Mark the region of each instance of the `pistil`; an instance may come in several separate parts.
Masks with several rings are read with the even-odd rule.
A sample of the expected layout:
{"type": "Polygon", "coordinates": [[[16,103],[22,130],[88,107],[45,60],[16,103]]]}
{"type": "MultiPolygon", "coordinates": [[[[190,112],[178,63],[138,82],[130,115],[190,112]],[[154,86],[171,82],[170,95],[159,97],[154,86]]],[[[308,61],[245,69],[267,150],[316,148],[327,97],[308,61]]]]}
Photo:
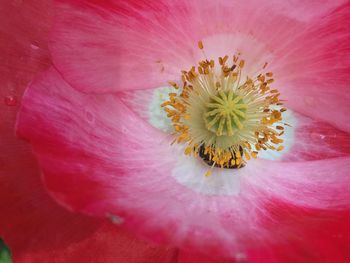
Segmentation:
{"type": "MultiPolygon", "coordinates": [[[[279,98],[280,94],[278,90],[270,87],[274,81],[272,72],[261,73],[253,77],[242,77],[245,61],[238,55],[232,55],[232,64],[228,64],[229,56],[218,57],[219,66],[215,67],[215,61],[206,59],[199,62],[197,67],[193,66],[188,71],[182,70],[182,86],[174,82],[169,83],[176,91],[169,93],[169,100],[161,105],[167,113],[173,124],[176,137],[173,143],[183,143],[187,144],[184,151],[186,155],[195,157],[199,156],[206,163],[212,167],[231,168],[242,168],[250,158],[256,158],[259,151],[268,149],[279,151],[283,150],[283,140],[279,138],[284,132],[284,124],[281,117],[285,109],[283,103],[279,98]]],[[[200,40],[198,45],[200,49],[205,48],[200,40]]],[[[265,71],[267,63],[265,63],[260,70],[265,71]]]]}
{"type": "Polygon", "coordinates": [[[244,102],[242,97],[235,95],[231,89],[227,92],[220,90],[217,94],[210,97],[210,101],[206,104],[207,112],[203,116],[206,123],[207,128],[213,132],[215,132],[217,136],[227,135],[232,136],[237,129],[240,130],[244,127],[242,123],[246,117],[246,112],[247,106],[244,102]]]}

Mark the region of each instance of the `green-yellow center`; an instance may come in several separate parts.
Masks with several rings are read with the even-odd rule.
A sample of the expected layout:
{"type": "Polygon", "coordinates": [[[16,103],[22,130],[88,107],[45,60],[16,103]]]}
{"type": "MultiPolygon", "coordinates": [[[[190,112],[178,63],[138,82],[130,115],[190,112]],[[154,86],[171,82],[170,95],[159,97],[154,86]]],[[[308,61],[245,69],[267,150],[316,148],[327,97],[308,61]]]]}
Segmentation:
{"type": "Polygon", "coordinates": [[[203,117],[205,121],[207,129],[213,132],[218,136],[227,135],[231,136],[238,130],[243,129],[243,122],[246,118],[246,114],[247,106],[244,102],[242,97],[237,95],[231,90],[226,92],[220,91],[216,94],[210,97],[210,101],[206,105],[207,110],[204,114],[203,117]]]}
{"type": "MultiPolygon", "coordinates": [[[[182,85],[172,82],[168,83],[178,91],[169,93],[169,100],[161,104],[173,124],[177,136],[172,143],[187,143],[184,151],[185,155],[202,158],[206,164],[223,168],[239,168],[245,166],[246,162],[252,158],[257,158],[258,151],[270,149],[277,151],[283,151],[283,139],[278,138],[284,133],[284,124],[282,114],[287,108],[282,108],[283,102],[279,99],[280,94],[277,89],[271,89],[271,85],[274,81],[272,72],[263,72],[251,77],[246,74],[242,74],[245,63],[238,55],[232,55],[232,62],[229,62],[230,56],[218,57],[219,66],[217,67],[213,59],[206,59],[198,62],[198,66],[193,66],[188,70],[183,70],[181,75],[182,85]]],[[[199,40],[198,47],[203,50],[203,43],[199,40]]],[[[264,71],[268,64],[265,63],[260,70],[264,71]]],[[[206,174],[208,177],[211,173],[211,168],[206,174]]]]}

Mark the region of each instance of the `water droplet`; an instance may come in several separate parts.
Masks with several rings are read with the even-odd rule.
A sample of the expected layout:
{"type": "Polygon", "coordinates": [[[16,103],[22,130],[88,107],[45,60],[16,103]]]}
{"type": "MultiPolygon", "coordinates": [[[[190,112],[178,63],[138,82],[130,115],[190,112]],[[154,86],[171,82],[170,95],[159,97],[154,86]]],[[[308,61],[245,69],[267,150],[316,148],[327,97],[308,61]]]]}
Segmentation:
{"type": "Polygon", "coordinates": [[[118,216],[113,214],[107,213],[106,217],[110,219],[113,224],[115,224],[119,225],[123,223],[124,221],[124,219],[118,216]]]}
{"type": "Polygon", "coordinates": [[[36,42],[32,42],[30,45],[30,47],[34,50],[38,50],[40,48],[38,43],[36,42]]]}
{"type": "Polygon", "coordinates": [[[326,136],[326,135],[316,132],[312,132],[314,133],[311,133],[311,138],[317,140],[325,140],[326,136]]]}
{"type": "Polygon", "coordinates": [[[16,106],[18,101],[17,102],[17,98],[14,96],[9,95],[11,96],[6,96],[4,99],[5,104],[9,106],[16,106]]]}

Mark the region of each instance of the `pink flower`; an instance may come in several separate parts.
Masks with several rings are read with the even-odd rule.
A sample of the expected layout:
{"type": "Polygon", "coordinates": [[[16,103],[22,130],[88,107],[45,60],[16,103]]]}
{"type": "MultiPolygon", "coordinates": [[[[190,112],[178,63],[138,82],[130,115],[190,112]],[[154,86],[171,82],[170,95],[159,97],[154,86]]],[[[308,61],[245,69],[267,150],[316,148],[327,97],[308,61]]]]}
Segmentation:
{"type": "MultiPolygon", "coordinates": [[[[350,6],[346,1],[307,2],[255,1],[159,1],[152,3],[145,1],[92,1],[57,1],[54,7],[55,17],[50,35],[49,44],[53,65],[44,73],[38,75],[27,88],[17,120],[17,134],[30,141],[41,170],[46,189],[59,204],[70,211],[108,219],[142,237],[165,246],[180,248],[178,262],[200,262],[226,259],[241,262],[347,262],[350,258],[346,245],[349,233],[350,179],[348,172],[350,167],[349,104],[349,42],[350,6]],[[160,106],[167,98],[167,81],[179,81],[183,69],[188,70],[205,56],[210,59],[238,54],[245,59],[245,71],[250,77],[255,71],[264,70],[266,61],[276,80],[271,86],[278,88],[288,110],[282,119],[293,127],[285,127],[283,151],[264,151],[258,159],[249,161],[244,168],[237,169],[213,168],[213,176],[203,176],[210,167],[198,158],[184,156],[181,144],[173,145],[172,127],[160,106]],[[203,41],[205,55],[197,46],[198,41],[203,41]]],[[[173,255],[173,250],[157,247],[164,258],[173,255]]],[[[12,224],[5,220],[6,225],[19,227],[17,212],[12,224]]],[[[85,224],[74,218],[78,228],[84,229],[85,224]]],[[[27,156],[21,156],[16,162],[27,163],[27,156]]],[[[39,180],[36,172],[30,180],[39,180]]],[[[109,226],[95,223],[104,230],[109,226]]],[[[23,190],[15,184],[16,193],[23,190]]],[[[6,199],[12,192],[5,192],[6,199]]]]}

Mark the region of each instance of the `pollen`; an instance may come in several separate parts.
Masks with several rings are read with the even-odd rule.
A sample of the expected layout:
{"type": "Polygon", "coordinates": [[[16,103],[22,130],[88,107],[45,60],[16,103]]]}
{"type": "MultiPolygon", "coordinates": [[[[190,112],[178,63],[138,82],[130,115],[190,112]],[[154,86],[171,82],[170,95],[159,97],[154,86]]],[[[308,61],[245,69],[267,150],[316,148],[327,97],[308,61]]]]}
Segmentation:
{"type": "MultiPolygon", "coordinates": [[[[205,58],[196,65],[187,70],[182,70],[181,78],[182,83],[168,82],[175,90],[169,94],[169,99],[161,105],[173,125],[175,137],[173,143],[185,144],[184,154],[196,158],[200,158],[210,167],[230,168],[243,168],[249,160],[257,158],[259,152],[266,150],[283,151],[283,141],[280,137],[284,132],[284,126],[289,124],[284,123],[282,116],[286,110],[283,106],[283,102],[280,98],[280,92],[275,88],[271,88],[274,82],[273,73],[266,70],[268,62],[261,66],[261,71],[251,76],[244,70],[247,66],[245,60],[240,58],[240,54],[234,54],[231,58],[227,55],[217,58],[217,60],[205,58]]],[[[198,47],[205,55],[203,41],[198,41],[198,47]]],[[[209,176],[213,173],[210,168],[205,176],[209,176]]]]}

